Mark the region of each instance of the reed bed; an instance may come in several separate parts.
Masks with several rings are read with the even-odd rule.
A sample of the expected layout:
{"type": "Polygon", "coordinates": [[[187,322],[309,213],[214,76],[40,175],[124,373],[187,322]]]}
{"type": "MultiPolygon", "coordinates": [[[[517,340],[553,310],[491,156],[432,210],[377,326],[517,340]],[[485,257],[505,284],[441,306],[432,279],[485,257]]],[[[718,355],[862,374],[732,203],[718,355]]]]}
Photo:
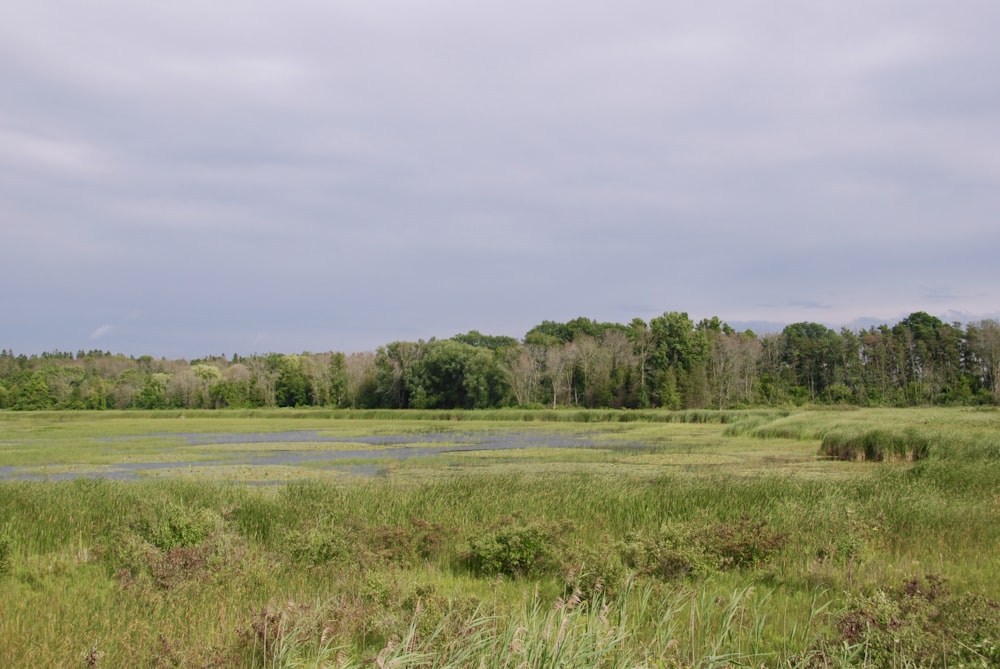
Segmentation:
{"type": "MultiPolygon", "coordinates": [[[[835,463],[836,477],[803,477],[756,469],[751,477],[707,465],[696,473],[669,470],[646,478],[611,473],[555,474],[540,463],[536,472],[492,473],[469,468],[451,476],[414,482],[397,478],[294,482],[263,487],[168,479],[132,482],[102,480],[0,481],[0,666],[497,667],[708,667],[742,665],[788,667],[1000,666],[1000,550],[1000,459],[937,454],[943,443],[932,437],[927,457],[915,461],[835,463]]],[[[982,445],[997,416],[933,411],[906,416],[839,412],[752,416],[750,431],[783,422],[773,434],[796,434],[808,450],[839,430],[924,430],[933,435],[962,427],[965,443],[982,445]]],[[[720,418],[712,449],[779,442],[762,434],[736,433],[720,418]]]]}
{"type": "Polygon", "coordinates": [[[745,420],[735,421],[725,429],[726,436],[750,436],[761,439],[794,439],[821,442],[821,455],[846,460],[893,461],[909,461],[925,459],[1000,460],[1000,412],[992,408],[848,409],[803,410],[783,416],[748,415],[745,420]]]}

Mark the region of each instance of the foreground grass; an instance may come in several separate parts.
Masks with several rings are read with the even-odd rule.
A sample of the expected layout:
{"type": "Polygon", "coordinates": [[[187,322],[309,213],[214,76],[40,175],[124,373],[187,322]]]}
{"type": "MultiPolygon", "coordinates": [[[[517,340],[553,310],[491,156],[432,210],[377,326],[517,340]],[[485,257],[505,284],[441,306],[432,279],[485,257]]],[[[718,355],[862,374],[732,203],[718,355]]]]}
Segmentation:
{"type": "MultiPolygon", "coordinates": [[[[0,666],[225,666],[573,667],[708,666],[738,663],[771,666],[1000,666],[1000,626],[1000,463],[979,447],[960,459],[949,442],[934,438],[930,456],[915,463],[840,462],[813,458],[827,433],[850,422],[865,430],[864,412],[736,415],[692,422],[589,423],[610,442],[645,443],[647,449],[470,454],[392,468],[384,478],[300,481],[261,487],[168,478],[130,483],[85,479],[64,482],[4,481],[0,490],[0,666]]],[[[42,444],[46,429],[70,451],[105,433],[138,435],[170,432],[180,417],[137,415],[62,422],[54,415],[15,435],[5,414],[2,441],[42,444]]],[[[204,431],[285,431],[294,423],[341,434],[442,430],[441,422],[474,423],[490,430],[514,428],[506,421],[335,420],[314,416],[203,419],[204,431]]],[[[870,413],[869,428],[906,430],[915,424],[987,444],[997,413],[870,413]]],[[[539,422],[539,429],[580,430],[576,421],[539,422]]]]}

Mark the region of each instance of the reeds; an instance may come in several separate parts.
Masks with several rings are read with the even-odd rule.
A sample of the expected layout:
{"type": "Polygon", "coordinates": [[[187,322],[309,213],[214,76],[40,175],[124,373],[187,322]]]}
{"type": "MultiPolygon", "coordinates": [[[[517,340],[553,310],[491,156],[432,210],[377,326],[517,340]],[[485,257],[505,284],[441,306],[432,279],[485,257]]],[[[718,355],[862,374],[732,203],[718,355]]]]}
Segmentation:
{"type": "Polygon", "coordinates": [[[887,461],[913,461],[927,458],[931,452],[931,438],[918,432],[915,428],[907,428],[901,431],[878,429],[860,430],[856,429],[834,430],[827,433],[823,438],[820,451],[822,455],[843,460],[880,462],[887,461]]]}
{"type": "MultiPolygon", "coordinates": [[[[418,482],[382,479],[340,483],[305,482],[263,487],[163,480],[130,483],[85,479],[69,482],[0,481],[0,666],[536,667],[887,666],[949,666],[956,658],[996,667],[990,639],[1000,638],[1000,623],[991,613],[1000,597],[1000,459],[958,456],[959,448],[986,449],[996,434],[996,414],[936,411],[905,413],[827,412],[757,417],[757,428],[775,422],[804,442],[856,438],[881,429],[885,453],[902,452],[924,438],[928,452],[915,462],[820,462],[837,476],[811,478],[761,472],[670,474],[641,479],[615,474],[557,474],[540,467],[534,475],[481,473],[470,467],[458,475],[418,482]],[[880,611],[899,611],[908,648],[882,653],[889,665],[873,660],[893,629],[890,624],[862,634],[846,623],[880,611]],[[919,637],[922,620],[933,620],[936,638],[975,647],[977,655],[933,654],[919,637]],[[950,594],[939,599],[926,585],[946,578],[950,594]],[[909,595],[905,585],[916,577],[922,590],[909,595]]],[[[732,436],[732,441],[767,449],[771,441],[732,436]]]]}

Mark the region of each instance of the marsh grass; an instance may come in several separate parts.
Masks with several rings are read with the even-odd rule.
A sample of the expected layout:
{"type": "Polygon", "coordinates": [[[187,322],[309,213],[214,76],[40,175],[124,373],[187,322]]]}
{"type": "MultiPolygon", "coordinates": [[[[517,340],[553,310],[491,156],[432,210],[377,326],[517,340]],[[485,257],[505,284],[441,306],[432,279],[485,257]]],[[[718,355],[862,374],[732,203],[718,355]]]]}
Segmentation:
{"type": "Polygon", "coordinates": [[[887,460],[951,459],[1000,460],[1000,412],[992,409],[970,408],[871,409],[865,410],[851,408],[803,411],[769,419],[759,416],[732,423],[724,430],[727,436],[748,436],[768,440],[785,438],[821,442],[821,455],[848,460],[867,460],[879,462],[887,460]]]}
{"type": "Polygon", "coordinates": [[[775,412],[712,418],[691,412],[680,422],[525,421],[515,412],[516,428],[496,417],[368,422],[357,415],[343,421],[309,412],[271,417],[132,415],[62,421],[60,416],[24,418],[0,415],[4,441],[89,448],[103,425],[109,435],[133,433],[121,446],[123,455],[146,434],[188,431],[197,420],[211,433],[238,422],[246,432],[285,431],[293,424],[338,434],[439,432],[446,421],[485,430],[534,429],[605,434],[607,443],[632,442],[634,451],[587,449],[591,462],[581,462],[579,449],[518,451],[505,472],[469,453],[396,467],[384,478],[344,477],[257,486],[176,478],[133,482],[86,479],[62,482],[2,481],[0,494],[0,666],[220,666],[571,667],[850,666],[950,666],[958,661],[996,667],[993,640],[1000,638],[995,605],[1000,596],[1000,460],[988,456],[997,413],[922,410],[910,412],[775,412]],[[826,435],[876,430],[931,436],[928,457],[911,462],[839,462],[814,459],[826,435]],[[954,642],[975,650],[963,654],[939,652],[954,642]],[[895,621],[905,645],[892,647],[895,621]],[[756,432],[776,422],[777,431],[756,432]]]}
{"type": "Polygon", "coordinates": [[[899,431],[894,431],[879,429],[835,429],[826,433],[822,440],[821,454],[843,460],[868,461],[913,461],[927,458],[931,451],[932,437],[921,433],[915,428],[909,427],[899,431]]]}
{"type": "MultiPolygon", "coordinates": [[[[296,467],[304,478],[323,478],[318,470],[329,469],[327,478],[339,478],[349,465],[377,467],[384,474],[412,481],[415,468],[430,474],[469,466],[469,460],[455,450],[433,455],[439,448],[454,449],[510,434],[517,447],[501,448],[480,463],[497,470],[541,471],[538,466],[548,464],[557,472],[579,471],[584,462],[586,471],[599,472],[601,463],[609,464],[607,474],[628,465],[638,477],[648,478],[657,465],[643,469],[639,460],[629,460],[629,456],[663,453],[703,453],[711,451],[759,450],[759,441],[726,438],[720,434],[720,426],[747,418],[739,412],[711,417],[696,413],[647,412],[626,421],[600,422],[614,418],[614,412],[550,412],[564,420],[547,420],[542,414],[531,421],[500,421],[496,417],[504,412],[461,413],[463,420],[416,420],[410,412],[401,412],[392,420],[367,421],[348,411],[349,420],[330,419],[327,412],[301,412],[291,419],[281,410],[267,418],[239,417],[224,412],[185,414],[166,412],[97,414],[93,421],[82,420],[77,412],[42,414],[0,414],[0,425],[13,424],[5,465],[13,468],[7,476],[41,476],[106,475],[133,478],[140,476],[253,481],[285,481],[295,478],[296,467]],[[550,447],[549,441],[573,439],[589,444],[586,448],[550,447]],[[389,435],[400,440],[390,445],[351,440],[389,435]],[[535,457],[522,458],[518,451],[535,449],[535,457]],[[289,433],[305,433],[302,439],[288,440],[289,433]],[[37,434],[24,426],[38,427],[37,434]],[[515,459],[524,466],[510,466],[515,459]],[[242,441],[240,434],[254,436],[242,441]],[[321,441],[329,437],[344,441],[321,441]]],[[[812,459],[812,452],[799,444],[796,460],[812,459]]],[[[762,457],[745,457],[741,467],[752,468],[762,457]]]]}

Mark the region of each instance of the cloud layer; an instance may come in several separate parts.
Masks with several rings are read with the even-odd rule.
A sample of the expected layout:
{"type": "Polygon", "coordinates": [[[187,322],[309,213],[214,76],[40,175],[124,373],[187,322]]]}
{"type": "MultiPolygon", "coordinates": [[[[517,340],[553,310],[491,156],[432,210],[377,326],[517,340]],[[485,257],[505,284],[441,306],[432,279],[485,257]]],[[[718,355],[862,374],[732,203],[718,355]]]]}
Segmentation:
{"type": "Polygon", "coordinates": [[[395,339],[446,336],[471,329],[518,336],[543,319],[629,320],[677,309],[736,322],[813,320],[837,326],[871,318],[892,321],[920,309],[953,320],[997,315],[1000,190],[1000,47],[991,28],[1000,24],[1000,6],[982,2],[698,3],[678,2],[513,2],[487,6],[444,0],[425,2],[172,3],[156,7],[114,0],[70,5],[43,0],[11,10],[0,25],[0,278],[5,288],[0,346],[26,353],[96,347],[131,353],[195,358],[205,353],[369,349],[395,339]]]}

